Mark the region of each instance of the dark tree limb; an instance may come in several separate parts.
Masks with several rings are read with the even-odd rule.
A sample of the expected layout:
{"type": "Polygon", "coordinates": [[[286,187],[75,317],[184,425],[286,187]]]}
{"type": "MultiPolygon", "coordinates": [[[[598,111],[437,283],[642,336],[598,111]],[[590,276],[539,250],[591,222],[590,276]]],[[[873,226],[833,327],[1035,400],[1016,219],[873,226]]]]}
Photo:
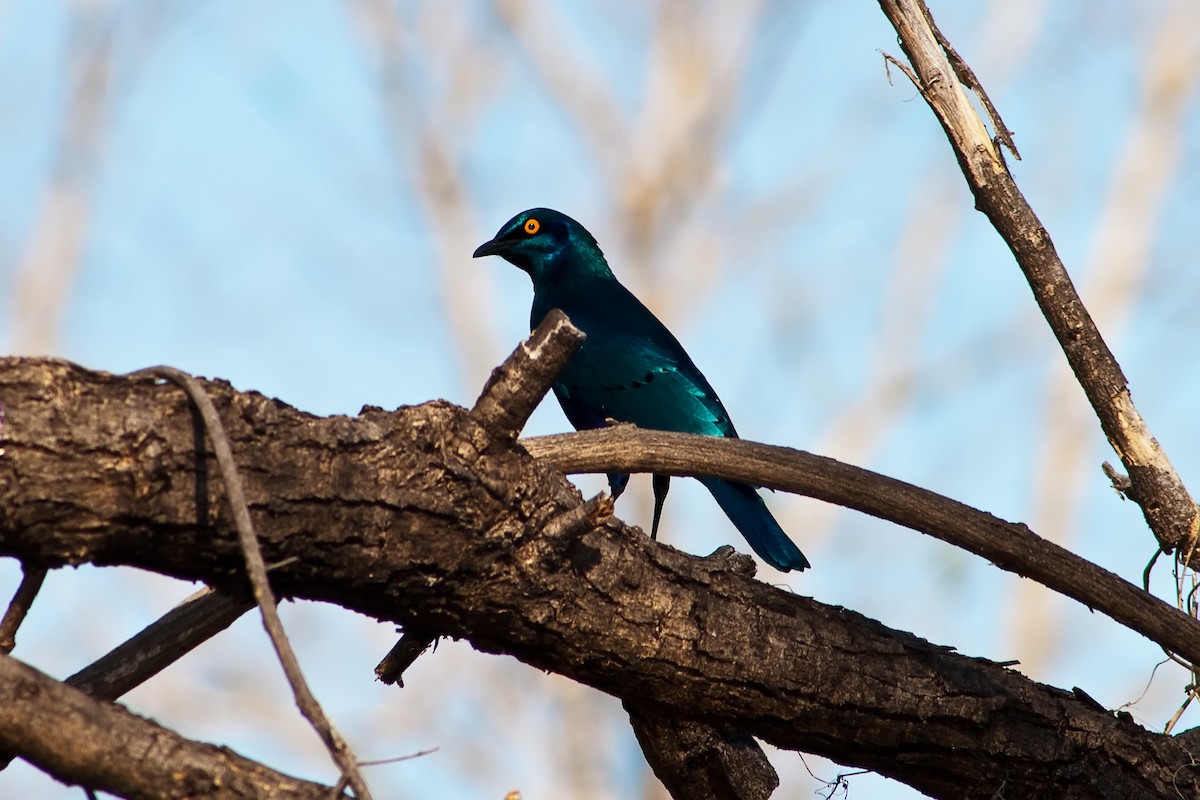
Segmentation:
{"type": "Polygon", "coordinates": [[[207,588],[188,598],[159,619],[96,661],[66,679],[65,683],[96,699],[114,701],[151,678],[202,643],[226,628],[253,607],[253,603],[239,596],[222,593],[207,588]]]}
{"type": "Polygon", "coordinates": [[[0,621],[0,654],[7,654],[14,650],[16,633],[25,618],[45,579],[47,571],[41,568],[32,568],[22,565],[23,577],[0,621]]]}
{"type": "MultiPolygon", "coordinates": [[[[225,628],[253,606],[249,602],[207,589],[196,594],[138,634],[65,681],[93,697],[116,700],[225,628]]],[[[552,380],[582,340],[582,334],[557,310],[496,370],[472,411],[497,429],[516,435],[549,387],[552,380]]],[[[406,634],[375,670],[381,682],[403,684],[400,679],[405,669],[433,644],[436,637],[423,634],[406,634]]],[[[0,625],[0,651],[15,631],[45,575],[45,570],[28,571],[0,625]]]]}
{"type": "MultiPolygon", "coordinates": [[[[550,465],[531,459],[516,443],[489,433],[468,412],[440,401],[389,413],[368,409],[356,419],[311,417],[275,401],[214,382],[205,384],[225,422],[265,557],[278,565],[271,582],[285,595],[330,602],[405,627],[421,627],[466,639],[481,651],[509,654],[537,668],[554,671],[626,700],[668,709],[674,715],[882,773],[938,797],[991,797],[1001,786],[1009,796],[1126,797],[1197,793],[1195,764],[1179,739],[1150,732],[991,662],[970,659],[854,614],[781,591],[728,569],[728,559],[703,560],[656,543],[611,517],[592,528],[567,523],[584,501],[550,465]]],[[[0,553],[48,568],[64,563],[125,564],[216,586],[243,586],[240,552],[223,496],[197,466],[190,409],[179,392],[50,360],[0,359],[0,401],[6,410],[4,454],[0,459],[0,553]]]]}
{"type": "MultiPolygon", "coordinates": [[[[1200,553],[1195,552],[1200,520],[1195,503],[1132,401],[1126,378],[1082,302],[1046,230],[1020,190],[959,80],[962,68],[951,64],[948,53],[957,64],[965,65],[933,25],[930,12],[923,0],[879,0],[882,11],[895,28],[912,70],[905,70],[934,112],[947,135],[964,176],[974,196],[977,209],[984,213],[1013,253],[1032,290],[1037,303],[1064,352],[1070,366],[1099,419],[1102,430],[1127,471],[1130,485],[1125,494],[1141,507],[1148,524],[1165,553],[1178,549],[1184,562],[1200,567],[1200,553]]],[[[1008,134],[996,113],[997,134],[1008,134]]],[[[986,96],[972,74],[972,88],[986,96]]]]}
{"type": "Polygon", "coordinates": [[[224,748],[189,740],[125,709],[92,698],[45,675],[11,657],[0,654],[0,747],[16,754],[62,781],[131,798],[213,798],[220,800],[329,800],[335,796],[332,788],[276,772],[224,748]]]}
{"type": "MultiPolygon", "coordinates": [[[[155,622],[93,663],[66,679],[64,683],[98,700],[113,701],[144,682],[223,629],[252,607],[252,603],[206,589],[189,598],[155,622]]],[[[6,769],[15,754],[0,747],[0,770],[6,769]]]]}
{"type": "Polygon", "coordinates": [[[676,712],[669,712],[627,701],[623,704],[629,715],[634,732],[652,770],[676,800],[695,798],[699,800],[766,800],[778,786],[779,777],[754,738],[741,732],[679,717],[676,712]]]}
{"type": "Polygon", "coordinates": [[[920,531],[980,556],[1006,570],[1034,580],[1103,613],[1192,662],[1200,661],[1200,622],[1118,576],[1037,535],[1022,523],[1011,523],[938,494],[880,474],[801,451],[745,441],[641,430],[628,425],[605,429],[525,439],[519,443],[532,455],[568,473],[622,471],[686,475],[706,474],[800,494],[856,510],[920,531]]]}

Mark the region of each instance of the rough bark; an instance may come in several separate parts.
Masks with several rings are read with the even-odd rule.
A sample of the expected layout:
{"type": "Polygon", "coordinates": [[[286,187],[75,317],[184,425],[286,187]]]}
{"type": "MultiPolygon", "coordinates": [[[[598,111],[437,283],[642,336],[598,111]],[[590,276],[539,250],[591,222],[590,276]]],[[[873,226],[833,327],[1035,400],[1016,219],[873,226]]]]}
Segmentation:
{"type": "MultiPolygon", "coordinates": [[[[254,393],[239,393],[216,381],[207,385],[228,430],[267,562],[282,564],[271,576],[279,593],[332,602],[391,623],[467,639],[479,650],[512,655],[538,668],[555,671],[628,701],[656,706],[685,719],[750,734],[784,748],[813,752],[891,776],[937,797],[1113,797],[1188,796],[1200,790],[1192,759],[1179,739],[1157,735],[993,663],[971,659],[861,617],[751,580],[723,558],[700,559],[659,544],[612,518],[596,525],[573,486],[506,436],[491,435],[465,410],[440,401],[388,412],[366,408],[358,418],[316,418],[254,393]]],[[[241,558],[208,453],[182,393],[171,386],[91,372],[61,361],[0,359],[3,453],[0,457],[0,553],[39,566],[87,563],[132,565],[179,577],[238,588],[243,584],[241,558]]]]}
{"type": "Polygon", "coordinates": [[[626,701],[625,705],[635,734],[651,768],[674,798],[707,798],[711,800],[766,800],[778,785],[778,776],[755,739],[739,731],[680,718],[678,715],[626,701]]]}
{"type": "Polygon", "coordinates": [[[342,795],[329,787],[284,775],[224,748],[187,739],[118,706],[98,701],[8,656],[0,654],[0,747],[16,754],[65,781],[127,797],[154,800],[203,797],[218,800],[270,799],[275,800],[331,800],[342,795]]]}

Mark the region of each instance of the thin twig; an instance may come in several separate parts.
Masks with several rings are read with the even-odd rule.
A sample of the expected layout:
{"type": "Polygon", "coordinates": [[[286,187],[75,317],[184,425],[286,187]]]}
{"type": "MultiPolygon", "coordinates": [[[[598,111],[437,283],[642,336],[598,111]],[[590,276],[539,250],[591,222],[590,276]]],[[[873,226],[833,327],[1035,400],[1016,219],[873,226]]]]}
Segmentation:
{"type": "Polygon", "coordinates": [[[359,762],[359,767],[367,767],[387,765],[412,760],[430,755],[440,751],[439,746],[430,748],[401,756],[381,759],[377,759],[359,762]]]}
{"type": "MultiPolygon", "coordinates": [[[[415,758],[423,758],[439,751],[439,747],[431,747],[426,750],[420,750],[414,753],[409,753],[408,756],[397,756],[394,758],[379,758],[365,762],[359,762],[359,766],[382,766],[386,764],[397,764],[401,762],[409,762],[415,758]]],[[[340,780],[330,794],[331,798],[340,798],[340,797],[348,785],[347,778],[343,774],[341,782],[340,780]]]]}
{"type": "Polygon", "coordinates": [[[1196,687],[1193,685],[1187,693],[1185,699],[1181,705],[1166,724],[1164,728],[1164,733],[1169,735],[1182,715],[1196,697],[1196,687]]]}
{"type": "Polygon", "coordinates": [[[1150,582],[1152,571],[1159,557],[1163,552],[1161,546],[1156,548],[1154,553],[1146,565],[1143,571],[1143,588],[1146,592],[1150,593],[1150,582]]]}
{"type": "Polygon", "coordinates": [[[894,66],[901,70],[909,79],[916,89],[924,95],[923,86],[909,65],[887,52],[880,49],[879,52],[883,58],[885,63],[885,72],[889,85],[893,85],[891,78],[890,69],[887,68],[889,64],[894,66]]]}
{"type": "Polygon", "coordinates": [[[43,568],[32,568],[23,564],[23,577],[0,623],[0,653],[10,653],[14,649],[16,632],[24,620],[46,577],[47,570],[43,568]]]}
{"type": "Polygon", "coordinates": [[[192,376],[172,367],[156,366],[130,373],[171,381],[181,387],[194,403],[204,421],[225,486],[255,599],[261,611],[263,623],[292,689],[297,706],[321,738],[359,800],[371,800],[371,793],[357,765],[357,759],[349,745],[336,729],[309,688],[279,618],[275,598],[269,584],[267,568],[257,541],[240,477],[223,424],[209,395],[192,376]]]}

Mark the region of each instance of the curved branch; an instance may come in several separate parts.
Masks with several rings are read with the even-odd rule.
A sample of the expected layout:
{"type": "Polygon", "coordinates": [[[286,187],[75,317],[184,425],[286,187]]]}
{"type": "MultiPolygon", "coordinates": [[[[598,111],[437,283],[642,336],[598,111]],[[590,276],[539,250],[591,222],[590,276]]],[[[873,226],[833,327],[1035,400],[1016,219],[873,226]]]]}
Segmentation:
{"type": "MultiPolygon", "coordinates": [[[[1018,188],[999,151],[969,99],[947,52],[957,55],[933,28],[931,15],[923,0],[878,0],[882,10],[897,31],[901,45],[913,68],[908,74],[941,123],[976,202],[976,208],[985,214],[1012,252],[1073,371],[1099,419],[1104,434],[1126,468],[1131,485],[1125,493],[1138,504],[1160,545],[1167,553],[1179,547],[1185,560],[1200,566],[1200,555],[1195,549],[1200,523],[1196,504],[1133,403],[1124,374],[1082,302],[1044,226],[1018,188]]],[[[982,94],[978,81],[971,88],[982,94]]]]}
{"type": "Polygon", "coordinates": [[[1025,524],[1011,523],[938,494],[874,472],[801,451],[739,440],[642,430],[627,425],[603,429],[525,439],[519,442],[530,454],[566,472],[650,472],[677,475],[710,475],[804,495],[859,511],[929,535],[980,556],[1006,570],[1033,579],[1104,614],[1195,663],[1200,656],[1200,622],[1118,576],[1033,533],[1025,524]]]}

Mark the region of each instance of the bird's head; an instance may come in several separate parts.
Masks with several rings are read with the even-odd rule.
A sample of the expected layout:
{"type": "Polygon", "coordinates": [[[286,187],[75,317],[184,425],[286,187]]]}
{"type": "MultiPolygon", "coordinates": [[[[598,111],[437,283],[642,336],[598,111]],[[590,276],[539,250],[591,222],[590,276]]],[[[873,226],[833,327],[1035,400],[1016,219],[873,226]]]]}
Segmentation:
{"type": "Polygon", "coordinates": [[[528,273],[533,280],[535,288],[573,274],[591,274],[602,277],[612,277],[611,272],[596,241],[582,225],[564,214],[548,208],[535,208],[524,211],[505,223],[491,240],[479,246],[473,253],[473,258],[496,254],[528,273]]]}

